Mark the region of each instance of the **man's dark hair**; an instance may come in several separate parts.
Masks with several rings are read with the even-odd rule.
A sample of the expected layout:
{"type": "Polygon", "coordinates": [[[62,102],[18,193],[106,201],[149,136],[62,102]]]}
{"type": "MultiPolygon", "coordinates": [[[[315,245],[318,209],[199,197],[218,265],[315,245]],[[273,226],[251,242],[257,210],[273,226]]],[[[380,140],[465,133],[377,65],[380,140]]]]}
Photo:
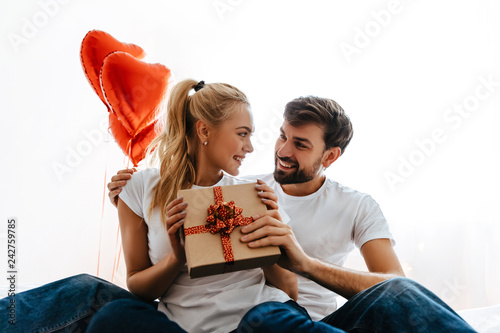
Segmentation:
{"type": "Polygon", "coordinates": [[[335,147],[340,147],[342,155],[349,143],[353,135],[352,123],[340,105],[331,99],[311,96],[297,98],[287,103],[285,107],[284,118],[291,126],[298,127],[310,124],[314,124],[323,129],[324,133],[325,150],[335,147]]]}

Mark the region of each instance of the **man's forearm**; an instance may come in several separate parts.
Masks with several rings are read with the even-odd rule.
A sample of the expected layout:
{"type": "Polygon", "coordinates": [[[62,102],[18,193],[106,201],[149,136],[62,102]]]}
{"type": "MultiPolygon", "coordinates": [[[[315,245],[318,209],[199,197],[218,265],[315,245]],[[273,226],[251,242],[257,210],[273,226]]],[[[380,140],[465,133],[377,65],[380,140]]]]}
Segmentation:
{"type": "Polygon", "coordinates": [[[367,289],[378,283],[390,279],[399,275],[392,274],[365,272],[357,271],[338,266],[313,258],[309,258],[307,265],[303,266],[303,271],[298,273],[303,276],[342,296],[347,299],[366,289],[367,289]]]}

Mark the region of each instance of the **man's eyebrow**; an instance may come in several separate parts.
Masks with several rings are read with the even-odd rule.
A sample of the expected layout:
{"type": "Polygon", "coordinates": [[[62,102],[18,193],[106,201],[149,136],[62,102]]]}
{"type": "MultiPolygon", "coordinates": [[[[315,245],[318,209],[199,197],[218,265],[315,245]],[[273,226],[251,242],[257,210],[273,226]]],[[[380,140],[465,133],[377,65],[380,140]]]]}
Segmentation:
{"type": "Polygon", "coordinates": [[[308,139],[299,137],[293,137],[293,139],[300,142],[305,143],[309,145],[313,145],[312,144],[308,139]]]}
{"type": "MultiPolygon", "coordinates": [[[[296,136],[291,139],[304,143],[305,143],[309,145],[312,145],[312,142],[309,140],[305,138],[297,137],[296,136]]],[[[280,128],[280,130],[281,134],[285,135],[285,133],[283,129],[284,128],[280,128]]]]}

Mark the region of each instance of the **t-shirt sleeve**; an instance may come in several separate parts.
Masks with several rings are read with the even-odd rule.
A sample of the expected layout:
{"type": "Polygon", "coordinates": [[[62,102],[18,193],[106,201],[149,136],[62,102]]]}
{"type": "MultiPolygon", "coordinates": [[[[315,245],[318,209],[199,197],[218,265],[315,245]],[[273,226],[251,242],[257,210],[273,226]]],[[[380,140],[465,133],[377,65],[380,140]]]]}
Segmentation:
{"type": "Polygon", "coordinates": [[[122,191],[119,195],[120,199],[138,216],[144,218],[144,214],[142,204],[144,196],[144,182],[143,178],[144,176],[143,172],[135,172],[132,176],[130,180],[128,180],[126,185],[123,187],[122,191]]]}
{"type": "Polygon", "coordinates": [[[361,248],[363,244],[371,240],[385,238],[389,239],[394,247],[395,242],[386,219],[383,214],[377,202],[369,195],[364,195],[360,201],[357,214],[355,219],[353,233],[353,239],[356,247],[361,248]]]}

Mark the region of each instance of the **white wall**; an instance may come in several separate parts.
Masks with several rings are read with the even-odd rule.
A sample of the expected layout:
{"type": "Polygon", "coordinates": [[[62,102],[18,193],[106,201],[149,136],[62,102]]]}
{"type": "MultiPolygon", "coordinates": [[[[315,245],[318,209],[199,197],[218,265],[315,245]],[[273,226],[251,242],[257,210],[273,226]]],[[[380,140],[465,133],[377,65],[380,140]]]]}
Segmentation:
{"type": "MultiPolygon", "coordinates": [[[[7,218],[17,217],[17,285],[39,284],[82,272],[96,274],[100,256],[100,275],[111,280],[118,246],[116,210],[105,198],[105,182],[128,163],[114,141],[105,133],[107,111],[84,77],[79,58],[80,41],[90,29],[104,30],[123,42],[135,43],[146,49],[148,62],[159,62],[171,68],[177,80],[192,78],[209,82],[228,82],[242,89],[251,98],[256,126],[254,155],[241,169],[242,175],[272,171],[272,148],[285,102],[307,93],[336,99],[351,117],[356,134],[345,155],[328,170],[328,175],[346,185],[371,194],[380,203],[397,239],[396,249],[408,276],[430,288],[457,309],[500,303],[499,201],[500,95],[500,4],[494,0],[420,1],[401,0],[367,1],[280,1],[210,0],[172,1],[80,1],[74,0],[0,1],[0,103],[1,181],[0,208],[1,270],[7,273],[7,218]],[[55,165],[66,167],[70,172],[55,172],[55,165]]],[[[356,252],[348,264],[362,268],[362,260],[356,252]]],[[[122,284],[123,262],[113,280],[122,284]]]]}

